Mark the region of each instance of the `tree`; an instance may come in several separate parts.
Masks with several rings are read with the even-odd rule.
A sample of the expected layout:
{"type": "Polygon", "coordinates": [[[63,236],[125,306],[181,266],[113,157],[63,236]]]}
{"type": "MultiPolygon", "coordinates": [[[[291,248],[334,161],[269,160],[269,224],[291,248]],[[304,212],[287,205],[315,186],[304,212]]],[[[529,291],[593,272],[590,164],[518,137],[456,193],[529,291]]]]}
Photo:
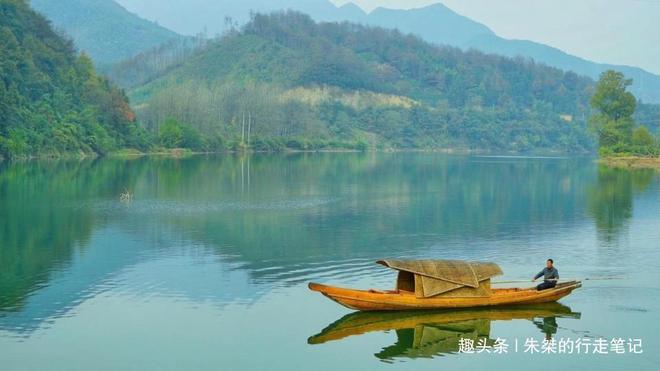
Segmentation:
{"type": "Polygon", "coordinates": [[[172,118],[168,118],[163,124],[161,128],[159,137],[161,145],[167,148],[176,148],[180,147],[183,141],[183,131],[180,124],[176,119],[172,118]]]}
{"type": "Polygon", "coordinates": [[[632,137],[633,144],[637,146],[650,147],[654,145],[654,139],[652,135],[649,131],[645,126],[640,126],[634,130],[632,137]]]}
{"type": "Polygon", "coordinates": [[[623,73],[610,70],[602,73],[595,92],[590,101],[592,107],[611,120],[615,121],[632,117],[636,108],[636,100],[633,94],[627,91],[627,88],[632,85],[633,79],[626,79],[623,73]]]}
{"type": "Polygon", "coordinates": [[[636,100],[633,94],[626,90],[632,83],[632,79],[626,79],[622,73],[611,70],[602,73],[595,92],[590,101],[591,106],[598,112],[590,119],[590,124],[593,130],[597,132],[601,149],[616,152],[624,151],[627,145],[631,144],[632,140],[633,129],[635,124],[632,116],[636,108],[636,100]]]}
{"type": "Polygon", "coordinates": [[[200,134],[196,129],[189,125],[181,125],[181,135],[182,141],[181,143],[182,147],[187,148],[193,150],[201,150],[204,146],[204,142],[200,134]]]}
{"type": "Polygon", "coordinates": [[[197,129],[185,123],[180,123],[177,119],[170,117],[161,126],[159,138],[161,145],[167,148],[185,148],[193,150],[202,150],[205,146],[205,142],[197,129]]]}

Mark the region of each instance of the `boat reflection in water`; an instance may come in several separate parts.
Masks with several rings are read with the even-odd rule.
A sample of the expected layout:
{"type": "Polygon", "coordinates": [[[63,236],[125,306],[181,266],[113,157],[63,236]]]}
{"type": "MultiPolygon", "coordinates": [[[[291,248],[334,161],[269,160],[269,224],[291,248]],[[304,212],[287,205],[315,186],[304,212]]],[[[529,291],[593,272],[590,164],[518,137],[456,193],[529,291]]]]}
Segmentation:
{"type": "Polygon", "coordinates": [[[579,319],[582,314],[574,312],[568,307],[558,303],[549,303],[529,306],[509,307],[490,309],[412,312],[359,312],[348,314],[308,339],[308,344],[321,344],[331,341],[340,340],[350,336],[376,332],[396,331],[397,339],[396,343],[383,349],[374,356],[385,361],[397,358],[427,358],[458,352],[460,338],[473,339],[475,344],[481,339],[485,339],[488,345],[493,345],[497,336],[491,334],[491,322],[519,319],[531,320],[541,331],[548,340],[557,332],[557,318],[570,318],[579,319]]]}

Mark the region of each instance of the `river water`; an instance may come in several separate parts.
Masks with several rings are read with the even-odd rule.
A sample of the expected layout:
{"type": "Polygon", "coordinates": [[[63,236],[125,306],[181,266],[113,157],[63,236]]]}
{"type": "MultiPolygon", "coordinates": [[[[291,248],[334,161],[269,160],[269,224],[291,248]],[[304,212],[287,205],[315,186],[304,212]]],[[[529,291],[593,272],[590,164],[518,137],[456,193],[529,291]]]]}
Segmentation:
{"type": "Polygon", "coordinates": [[[428,153],[373,154],[299,154],[83,161],[0,163],[0,359],[2,370],[322,370],[555,369],[655,370],[660,363],[658,330],[660,317],[660,178],[654,171],[626,171],[599,167],[590,159],[451,156],[428,153]],[[562,278],[611,278],[589,281],[557,305],[478,311],[384,314],[355,314],[307,288],[310,281],[360,288],[391,288],[396,274],[373,262],[382,258],[457,259],[498,262],[506,273],[497,280],[529,279],[542,268],[548,256],[553,258],[562,278]],[[524,345],[551,339],[587,343],[580,353],[534,353],[524,345]],[[465,354],[464,338],[487,346],[465,354]],[[494,353],[497,338],[509,345],[507,354],[494,353]],[[597,343],[608,342],[607,354],[594,353],[597,343]],[[622,355],[612,346],[622,338],[622,355]]]}

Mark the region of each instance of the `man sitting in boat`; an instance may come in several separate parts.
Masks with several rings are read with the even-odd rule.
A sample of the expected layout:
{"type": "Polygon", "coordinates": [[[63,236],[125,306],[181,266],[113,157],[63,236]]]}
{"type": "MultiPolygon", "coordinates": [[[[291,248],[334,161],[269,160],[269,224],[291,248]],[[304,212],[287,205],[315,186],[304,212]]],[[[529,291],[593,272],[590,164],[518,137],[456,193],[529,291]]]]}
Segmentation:
{"type": "Polygon", "coordinates": [[[544,277],[544,281],[537,286],[537,290],[541,291],[542,290],[553,288],[557,285],[557,281],[559,280],[558,270],[553,266],[553,259],[548,259],[546,263],[546,267],[535,276],[532,281],[533,282],[542,276],[544,277]]]}

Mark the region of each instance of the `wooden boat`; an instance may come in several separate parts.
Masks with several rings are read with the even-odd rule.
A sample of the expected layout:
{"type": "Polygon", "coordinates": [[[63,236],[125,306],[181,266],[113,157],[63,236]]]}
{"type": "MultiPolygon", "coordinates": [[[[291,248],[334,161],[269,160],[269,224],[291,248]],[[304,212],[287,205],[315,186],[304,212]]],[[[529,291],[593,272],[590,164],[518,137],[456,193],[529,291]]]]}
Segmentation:
{"type": "Polygon", "coordinates": [[[309,288],[320,293],[342,305],[351,309],[363,311],[394,311],[484,307],[531,304],[554,302],[568,295],[574,290],[582,286],[580,281],[559,282],[555,288],[539,291],[534,288],[508,288],[492,289],[490,283],[490,278],[503,273],[495,263],[486,263],[438,260],[412,261],[392,260],[382,260],[377,263],[399,271],[395,290],[359,290],[329,286],[310,282],[309,288]]]}

